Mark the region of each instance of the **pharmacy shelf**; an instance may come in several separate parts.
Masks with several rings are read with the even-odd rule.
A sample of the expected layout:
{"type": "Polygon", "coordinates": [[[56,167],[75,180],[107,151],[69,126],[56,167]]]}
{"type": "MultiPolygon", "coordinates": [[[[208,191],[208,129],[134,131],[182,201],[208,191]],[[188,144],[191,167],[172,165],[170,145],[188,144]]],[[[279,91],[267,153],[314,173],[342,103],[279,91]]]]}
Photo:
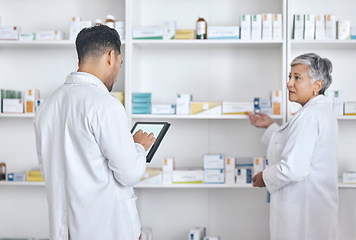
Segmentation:
{"type": "Polygon", "coordinates": [[[0,186],[30,186],[28,187],[35,186],[45,186],[45,183],[43,182],[31,182],[23,181],[25,182],[17,181],[0,181],[0,186]]]}
{"type": "MultiPolygon", "coordinates": [[[[19,48],[17,47],[22,47],[26,48],[31,47],[37,47],[54,48],[58,48],[75,47],[75,41],[71,40],[62,40],[42,41],[30,41],[10,40],[0,40],[0,48],[14,47],[19,48]]],[[[125,44],[125,41],[122,41],[122,44],[125,44]]]]}
{"type": "Polygon", "coordinates": [[[0,118],[32,118],[36,115],[33,113],[1,113],[0,116],[0,118]]]}
{"type": "Polygon", "coordinates": [[[182,47],[192,47],[203,46],[207,47],[212,46],[227,46],[232,47],[230,46],[251,47],[281,47],[283,43],[283,40],[269,40],[271,41],[263,40],[199,40],[196,39],[192,40],[132,40],[132,45],[144,48],[145,47],[177,47],[181,46],[182,47]]]}
{"type": "Polygon", "coordinates": [[[317,48],[332,48],[345,49],[356,48],[356,40],[291,40],[291,46],[294,48],[306,48],[310,47],[317,48]]]}
{"type": "MultiPolygon", "coordinates": [[[[192,119],[209,120],[239,120],[248,119],[248,115],[161,115],[141,114],[132,114],[132,119],[177,119],[188,120],[192,119]]],[[[271,117],[274,119],[283,119],[282,115],[272,115],[271,117]]]]}
{"type": "MultiPolygon", "coordinates": [[[[165,189],[188,188],[236,188],[251,189],[255,188],[250,184],[153,184],[139,183],[134,186],[134,188],[139,189],[161,189],[161,188],[165,189]]],[[[45,182],[24,182],[0,181],[0,186],[23,186],[28,187],[41,186],[45,186],[45,182]]],[[[356,184],[347,184],[339,183],[338,186],[341,189],[356,189],[356,184]]]]}
{"type": "Polygon", "coordinates": [[[356,116],[338,116],[337,119],[340,120],[356,120],[356,116]]]}

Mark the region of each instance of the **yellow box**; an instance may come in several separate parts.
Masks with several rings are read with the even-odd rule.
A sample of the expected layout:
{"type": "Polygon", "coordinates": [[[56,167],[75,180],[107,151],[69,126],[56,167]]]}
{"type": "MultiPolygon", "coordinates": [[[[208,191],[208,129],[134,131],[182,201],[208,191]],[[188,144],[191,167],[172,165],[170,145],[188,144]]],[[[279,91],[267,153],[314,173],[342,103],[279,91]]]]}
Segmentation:
{"type": "Polygon", "coordinates": [[[175,39],[195,39],[195,31],[192,29],[184,29],[180,30],[176,30],[175,39]]]}
{"type": "Polygon", "coordinates": [[[27,171],[27,181],[40,181],[44,182],[44,180],[41,174],[40,170],[29,170],[31,171],[27,171]]]}
{"type": "Polygon", "coordinates": [[[193,115],[197,114],[202,115],[221,115],[222,113],[222,107],[221,102],[191,102],[190,107],[190,113],[193,115]]]}
{"type": "Polygon", "coordinates": [[[124,92],[110,92],[111,95],[117,99],[123,104],[121,105],[125,105],[125,99],[124,92]]]}

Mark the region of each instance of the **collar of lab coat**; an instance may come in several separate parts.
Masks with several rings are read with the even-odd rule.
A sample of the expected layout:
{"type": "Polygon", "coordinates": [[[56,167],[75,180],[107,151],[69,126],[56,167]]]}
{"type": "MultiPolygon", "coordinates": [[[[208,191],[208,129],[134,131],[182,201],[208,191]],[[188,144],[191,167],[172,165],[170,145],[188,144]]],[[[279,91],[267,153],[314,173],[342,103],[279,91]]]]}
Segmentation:
{"type": "Polygon", "coordinates": [[[283,124],[279,129],[280,130],[282,130],[286,128],[290,123],[295,121],[300,115],[308,106],[313,105],[319,103],[327,103],[326,97],[323,95],[319,95],[309,100],[302,108],[298,109],[298,110],[295,114],[291,120],[283,124]]]}
{"type": "Polygon", "coordinates": [[[108,90],[102,81],[95,76],[89,73],[83,72],[72,72],[71,74],[67,76],[67,78],[65,82],[65,84],[89,84],[97,86],[100,88],[101,88],[107,92],[109,92],[108,90]]]}

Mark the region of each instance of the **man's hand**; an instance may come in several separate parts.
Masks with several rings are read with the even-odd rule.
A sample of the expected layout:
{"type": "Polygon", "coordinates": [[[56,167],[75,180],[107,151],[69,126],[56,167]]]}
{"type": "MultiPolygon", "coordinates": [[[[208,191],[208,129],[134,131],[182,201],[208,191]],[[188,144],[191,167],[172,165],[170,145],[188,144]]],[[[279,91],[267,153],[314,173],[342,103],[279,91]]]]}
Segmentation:
{"type": "Polygon", "coordinates": [[[142,132],[144,131],[140,130],[136,132],[133,137],[135,143],[138,143],[142,145],[145,149],[146,152],[156,140],[153,133],[148,134],[147,132],[142,132]]]}
{"type": "Polygon", "coordinates": [[[258,113],[258,115],[254,115],[248,112],[246,112],[250,120],[251,124],[257,127],[263,128],[267,128],[272,124],[275,122],[267,115],[263,113],[258,113]]]}
{"type": "Polygon", "coordinates": [[[263,173],[262,171],[253,176],[252,181],[253,186],[256,187],[264,187],[266,186],[263,179],[263,173]]]}

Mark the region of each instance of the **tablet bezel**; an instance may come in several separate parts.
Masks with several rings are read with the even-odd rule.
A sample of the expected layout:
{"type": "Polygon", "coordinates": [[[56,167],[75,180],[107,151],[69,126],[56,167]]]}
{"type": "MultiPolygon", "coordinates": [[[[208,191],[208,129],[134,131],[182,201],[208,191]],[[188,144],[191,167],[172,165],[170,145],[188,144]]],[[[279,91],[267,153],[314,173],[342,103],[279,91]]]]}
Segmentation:
{"type": "MultiPolygon", "coordinates": [[[[167,122],[136,122],[132,128],[131,130],[131,134],[135,131],[136,127],[140,124],[153,125],[164,125],[159,134],[156,138],[156,140],[153,144],[151,148],[146,157],[146,162],[149,163],[150,163],[161,142],[163,138],[168,130],[171,124],[167,122]]],[[[149,132],[148,134],[150,134],[149,132]]]]}

